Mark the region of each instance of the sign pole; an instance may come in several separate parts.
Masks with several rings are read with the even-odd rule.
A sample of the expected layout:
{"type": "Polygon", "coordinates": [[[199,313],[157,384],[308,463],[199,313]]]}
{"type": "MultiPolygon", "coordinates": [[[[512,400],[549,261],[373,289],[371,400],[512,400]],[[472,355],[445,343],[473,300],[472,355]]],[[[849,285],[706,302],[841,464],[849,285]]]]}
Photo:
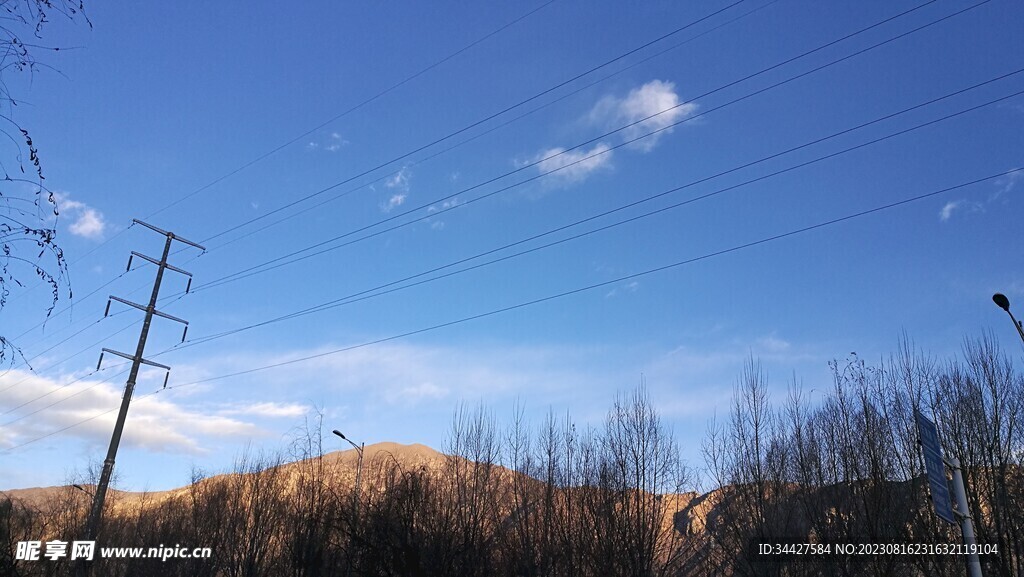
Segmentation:
{"type": "Polygon", "coordinates": [[[950,456],[944,459],[953,471],[953,485],[957,508],[956,514],[959,518],[964,542],[969,550],[967,563],[970,577],[982,577],[980,560],[977,550],[977,544],[972,521],[967,500],[965,485],[959,461],[954,457],[950,456]]]}
{"type": "Polygon", "coordinates": [[[915,416],[929,483],[931,497],[937,516],[951,524],[960,524],[964,543],[969,550],[967,557],[968,572],[970,577],[982,577],[980,560],[977,550],[977,545],[960,463],[955,457],[943,457],[936,424],[921,413],[915,410],[915,416]],[[946,473],[946,464],[953,470],[954,491],[956,500],[956,509],[952,509],[946,473]]]}

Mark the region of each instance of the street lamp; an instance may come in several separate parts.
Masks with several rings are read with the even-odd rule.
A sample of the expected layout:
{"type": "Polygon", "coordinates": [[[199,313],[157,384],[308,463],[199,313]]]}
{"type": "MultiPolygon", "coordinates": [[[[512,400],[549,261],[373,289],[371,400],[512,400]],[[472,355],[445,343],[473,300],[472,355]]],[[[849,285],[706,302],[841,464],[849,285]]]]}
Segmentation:
{"type": "Polygon", "coordinates": [[[78,484],[72,484],[72,487],[90,496],[90,497],[94,497],[94,494],[78,484]]]}
{"type": "Polygon", "coordinates": [[[1021,338],[1024,342],[1024,328],[1022,328],[1022,322],[1016,319],[1010,310],[1008,297],[1000,293],[993,294],[992,300],[1009,315],[1013,324],[1021,338]]]}
{"type": "Polygon", "coordinates": [[[358,513],[359,500],[361,493],[361,480],[363,465],[363,456],[365,443],[357,445],[338,430],[334,430],[331,432],[347,442],[357,451],[358,455],[357,470],[355,482],[355,509],[357,515],[358,513]]]}

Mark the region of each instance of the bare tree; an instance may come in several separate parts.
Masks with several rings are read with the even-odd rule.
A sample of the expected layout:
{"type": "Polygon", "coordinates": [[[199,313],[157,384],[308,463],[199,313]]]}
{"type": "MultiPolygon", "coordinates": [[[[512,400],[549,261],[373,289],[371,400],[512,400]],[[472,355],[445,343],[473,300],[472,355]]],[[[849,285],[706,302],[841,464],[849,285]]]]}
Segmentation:
{"type": "MultiPolygon", "coordinates": [[[[9,88],[7,75],[11,73],[32,75],[42,68],[50,68],[35,56],[40,52],[57,52],[60,48],[41,44],[42,32],[51,17],[59,16],[74,20],[81,17],[91,26],[83,11],[83,3],[70,0],[0,0],[0,115],[0,134],[6,137],[6,152],[0,154],[0,171],[4,172],[0,184],[0,311],[6,306],[13,287],[23,287],[30,282],[41,281],[49,287],[51,300],[45,312],[46,318],[52,313],[66,286],[67,264],[63,252],[55,241],[58,210],[56,197],[44,184],[44,176],[38,149],[29,131],[16,120],[14,112],[19,100],[9,88]]],[[[0,334],[0,364],[12,364],[21,353],[19,348],[6,336],[0,334]]]]}

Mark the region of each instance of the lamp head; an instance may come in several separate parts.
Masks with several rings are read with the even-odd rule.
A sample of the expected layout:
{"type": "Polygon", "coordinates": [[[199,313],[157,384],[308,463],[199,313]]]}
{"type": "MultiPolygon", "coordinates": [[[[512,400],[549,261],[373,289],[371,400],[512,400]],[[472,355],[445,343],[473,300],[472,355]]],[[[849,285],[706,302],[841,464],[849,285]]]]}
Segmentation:
{"type": "Polygon", "coordinates": [[[347,440],[345,436],[339,431],[337,430],[332,430],[333,434],[334,434],[345,440],[347,440]]]}
{"type": "Polygon", "coordinates": [[[1009,313],[1009,303],[1008,298],[1004,295],[1000,293],[993,294],[992,300],[1001,308],[1005,311],[1009,313]]]}

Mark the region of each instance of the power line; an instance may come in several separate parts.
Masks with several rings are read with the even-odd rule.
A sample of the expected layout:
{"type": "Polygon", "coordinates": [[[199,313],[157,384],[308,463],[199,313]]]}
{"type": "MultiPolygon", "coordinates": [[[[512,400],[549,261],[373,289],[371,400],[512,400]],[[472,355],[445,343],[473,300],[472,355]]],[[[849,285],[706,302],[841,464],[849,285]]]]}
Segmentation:
{"type": "MultiPolygon", "coordinates": [[[[44,369],[32,372],[19,381],[0,389],[1,393],[25,383],[33,377],[37,377],[49,370],[60,366],[66,362],[88,351],[93,350],[100,343],[123,332],[128,329],[141,323],[141,320],[136,320],[122,327],[116,331],[103,337],[98,341],[92,343],[72,354],[50,364],[44,369]]],[[[122,311],[114,314],[121,314],[127,311],[122,311]]]]}
{"type": "MultiPolygon", "coordinates": [[[[295,137],[281,144],[206,184],[150,214],[143,218],[149,219],[239,173],[334,122],[358,110],[452,59],[527,18],[556,2],[557,0],[548,1],[483,36],[398,82],[295,137]]],[[[104,247],[128,229],[122,229],[76,259],[71,264],[79,262],[104,247]]],[[[38,283],[21,294],[29,293],[43,283],[38,283]]]]}
{"type": "MultiPolygon", "coordinates": [[[[714,175],[691,182],[687,184],[653,196],[646,199],[643,199],[611,211],[606,212],[594,217],[587,218],[572,224],[561,227],[543,234],[539,235],[496,249],[446,265],[437,269],[435,269],[396,281],[364,291],[337,300],[345,300],[356,297],[369,292],[383,288],[421,276],[445,268],[459,264],[497,251],[541,237],[564,229],[579,224],[583,223],[598,217],[613,213],[638,204],[649,201],[669,193],[707,181],[753,165],[794,151],[838,136],[864,127],[873,124],[886,120],[893,117],[934,103],[980,87],[1006,78],[1012,76],[1021,72],[1021,70],[1017,70],[988,80],[953,92],[945,95],[919,104],[868,122],[833,134],[801,145],[757,160],[714,175]]],[[[830,158],[842,153],[887,139],[888,138],[914,130],[951,118],[990,104],[1015,96],[1011,95],[1006,97],[964,110],[941,118],[930,122],[925,123],[903,131],[878,139],[872,141],[868,143],[860,145],[856,147],[835,153],[826,157],[818,159],[811,162],[816,162],[824,159],[825,158],[830,158]]],[[[311,308],[316,309],[322,307],[333,305],[336,301],[330,301],[332,302],[324,303],[311,308]]],[[[809,163],[805,163],[796,167],[792,167],[769,176],[790,170],[792,170],[804,166],[809,163]]],[[[223,335],[238,333],[238,330],[229,331],[223,335]]],[[[742,184],[745,185],[762,179],[755,179],[755,181],[749,181],[742,184]]],[[[192,344],[198,344],[199,339],[193,339],[192,344]]],[[[286,315],[286,317],[278,320],[284,320],[287,318],[294,318],[290,315],[286,315]]],[[[309,311],[299,311],[299,314],[303,314],[309,311]]],[[[255,326],[261,326],[267,323],[260,323],[255,326]]],[[[176,297],[180,299],[183,293],[176,297]]],[[[737,187],[731,187],[727,190],[730,190],[737,187]]],[[[715,194],[723,191],[717,191],[715,194]]],[[[436,214],[432,214],[431,216],[436,216],[436,214]]],[[[479,267],[471,267],[475,269],[479,267]]],[[[381,234],[379,232],[375,234],[381,234]]]]}
{"type": "MultiPolygon", "coordinates": [[[[22,363],[14,367],[10,367],[13,369],[27,364],[30,372],[37,372],[30,366],[29,362],[47,353],[60,345],[65,343],[84,332],[92,328],[110,316],[116,316],[122,314],[127,311],[120,311],[109,315],[105,315],[100,317],[88,325],[46,349],[29,358],[24,358],[22,363]]],[[[130,265],[125,271],[113,279],[105,283],[82,298],[84,300],[96,294],[101,290],[124,276],[128,273],[137,269],[131,269],[130,265]]],[[[41,371],[45,371],[60,365],[85,351],[82,350],[70,356],[51,364],[41,371]]],[[[0,389],[1,393],[22,383],[29,379],[29,376],[16,383],[0,389]]],[[[137,322],[126,326],[112,333],[105,338],[116,335],[137,323],[137,322]]],[[[23,333],[18,338],[27,334],[32,330],[43,325],[38,325],[23,333]]],[[[129,295],[136,293],[138,289],[126,293],[129,295]]],[[[182,293],[182,295],[175,299],[173,302],[180,299],[186,293],[182,293]]],[[[58,334],[64,330],[68,329],[71,325],[58,331],[58,334]]],[[[70,305],[63,310],[67,310],[72,307],[70,305]]],[[[43,339],[36,342],[42,342],[43,339]]],[[[132,226],[135,226],[133,221],[132,226]]]]}
{"type": "MultiPolygon", "coordinates": [[[[105,316],[101,316],[85,327],[57,343],[29,358],[23,360],[21,364],[10,368],[15,369],[23,365],[27,365],[29,361],[33,360],[86,331],[109,317],[114,317],[125,313],[128,311],[119,311],[105,316]]],[[[29,366],[29,370],[36,374],[46,371],[60,365],[84,352],[89,349],[83,349],[59,361],[52,363],[45,368],[38,371],[29,366]]],[[[188,294],[183,292],[161,297],[161,302],[171,298],[167,305],[173,304],[188,294]]],[[[90,346],[94,346],[103,340],[120,333],[130,327],[140,323],[142,321],[136,321],[108,335],[90,346]]],[[[94,295],[114,281],[109,281],[87,295],[82,299],[94,295]]],[[[133,295],[148,285],[140,285],[140,286],[126,293],[127,296],[133,295]]],[[[1,393],[31,378],[27,377],[17,383],[8,386],[0,390],[1,393]]],[[[200,254],[183,262],[184,265],[202,255],[200,254]]],[[[116,280],[130,271],[126,271],[113,280],[116,280]]],[[[45,337],[36,343],[46,340],[45,337]]],[[[68,325],[68,328],[73,325],[68,325]]]]}
{"type": "MultiPolygon", "coordinates": [[[[627,52],[590,69],[544,91],[519,102],[501,111],[426,145],[346,180],[316,192],[304,198],[278,208],[255,219],[250,220],[203,240],[205,242],[214,239],[253,222],[270,216],[311,198],[319,195],[360,177],[373,172],[384,166],[405,158],[425,149],[458,135],[503,114],[528,103],[594,72],[610,65],[648,47],[677,34],[697,24],[715,16],[741,3],[745,0],[739,0],[704,17],[676,29],[627,52]]],[[[418,161],[417,164],[428,160],[509,124],[595,84],[612,77],[634,66],[658,56],[748,16],[777,2],[779,0],[770,0],[770,1],[743,14],[697,35],[628,66],[614,73],[602,78],[532,110],[448,148],[418,161]]],[[[300,136],[221,178],[163,208],[154,215],[211,186],[233,174],[238,172],[286,146],[299,140],[323,126],[368,103],[387,92],[387,90],[351,109],[318,127],[300,136]]],[[[266,229],[254,230],[215,248],[219,248],[266,229]]],[[[277,224],[304,212],[305,210],[276,221],[272,224],[277,224]]],[[[349,190],[342,194],[334,197],[332,201],[355,191],[349,190]]],[[[411,77],[388,90],[395,88],[411,79],[411,77]]],[[[100,289],[98,289],[85,297],[91,296],[100,289]]],[[[552,0],[545,5],[550,4],[556,0],[552,0]]],[[[102,244],[94,249],[90,253],[99,248],[102,244]]],[[[113,236],[104,243],[111,241],[113,236]]]]}
{"type": "MultiPolygon", "coordinates": [[[[123,326],[119,329],[80,349],[76,352],[50,364],[46,368],[36,371],[19,381],[0,390],[0,394],[29,380],[34,376],[40,376],[40,374],[60,366],[72,359],[86,352],[93,350],[102,342],[127,330],[142,323],[141,318],[123,326]]],[[[182,294],[163,297],[172,299],[164,304],[164,309],[187,296],[187,292],[182,294]]],[[[124,310],[109,314],[110,318],[116,316],[129,312],[128,310],[124,310]]],[[[100,317],[100,321],[108,317],[100,317]]],[[[137,291],[132,291],[130,294],[137,291]]]]}
{"type": "MultiPolygon", "coordinates": [[[[57,405],[69,400],[127,373],[130,369],[125,369],[89,386],[45,406],[10,420],[0,425],[5,427],[57,405]]],[[[52,390],[48,393],[22,404],[18,408],[29,404],[65,388],[70,385],[81,381],[89,377],[106,368],[102,368],[91,372],[84,376],[78,378],[52,390]]],[[[107,368],[113,368],[132,364],[127,362],[111,366],[107,368]]]]}
{"type": "MultiPolygon", "coordinates": [[[[200,241],[205,243],[253,223],[258,222],[272,215],[348,183],[452,138],[539,98],[644,49],[684,31],[689,28],[715,16],[741,3],[746,0],[737,1],[648,42],[574,76],[564,81],[455,131],[377,165],[358,174],[349,177],[341,181],[260,215],[232,226],[200,241]]],[[[937,1],[930,0],[925,4],[937,1]]]]}
{"type": "Polygon", "coordinates": [[[303,133],[280,145],[249,162],[187,195],[150,214],[147,218],[157,215],[253,165],[346,116],[430,71],[523,20],[552,4],[558,0],[550,0],[521,16],[507,23],[423,69],[368,98],[303,133]]]}
{"type": "Polygon", "coordinates": [[[681,207],[759,182],[912,132],[1024,94],[1020,91],[976,105],[834,152],[729,186],[545,244],[500,257],[468,267],[394,288],[389,287],[455,266],[577,226],[654,200],[685,189],[832,139],[1016,75],[1024,72],[1023,68],[952,92],[831,134],[690,182],[520,240],[422,272],[264,321],[222,332],[191,339],[153,355],[154,358],[171,352],[205,343],[256,328],[366,300],[453,276],[535,252],[681,207]]]}
{"type": "Polygon", "coordinates": [[[355,239],[344,243],[299,256],[309,251],[400,218],[531,168],[573,150],[586,146],[670,111],[748,79],[761,74],[877,26],[884,22],[880,22],[748,76],[719,87],[696,97],[576,145],[561,152],[519,167],[501,175],[378,221],[268,260],[213,280],[198,287],[197,292],[239,280],[317,256],[409,225],[471,204],[576,165],[630,144],[732,105],[855,57],[939,23],[991,1],[983,0],[981,2],[837,59],[702,112],[685,118],[640,136],[591,154],[572,162],[458,204],[355,239]]]}
{"type": "Polygon", "coordinates": [[[352,193],[399,174],[403,169],[415,167],[503,128],[533,114],[638,66],[743,19],[776,3],[781,0],[769,0],[767,3],[760,5],[711,28],[634,62],[615,71],[580,86],[564,94],[465,139],[403,166],[403,168],[390,172],[302,209],[238,236],[218,245],[214,245],[210,250],[220,249],[256,234],[266,231],[270,228],[347,196],[352,193]]]}
{"type": "MultiPolygon", "coordinates": [[[[274,214],[332,190],[454,137],[558,89],[628,56],[682,31],[739,3],[737,2],[686,25],[558,84],[489,116],[367,170],[321,189],[272,210],[267,213],[249,219],[204,239],[203,242],[208,242],[240,228],[260,221],[274,214]]],[[[820,46],[722,86],[661,112],[663,113],[766,73],[909,14],[938,0],[927,0],[926,2],[820,46]]],[[[565,153],[653,118],[656,114],[632,123],[553,155],[504,174],[496,178],[476,186],[481,186],[529,168],[539,163],[553,159],[565,153]]],[[[983,0],[978,3],[907,33],[911,34],[989,2],[990,0],[983,0]]],[[[416,210],[423,209],[428,204],[396,215],[374,224],[387,222],[416,210]]],[[[456,195],[451,195],[431,203],[450,198],[456,195]]]]}
{"type": "MultiPolygon", "coordinates": [[[[28,329],[13,339],[17,340],[20,339],[36,329],[43,327],[55,318],[73,309],[75,303],[71,302],[65,307],[49,316],[42,322],[28,329]]],[[[131,271],[125,271],[112,279],[101,285],[89,293],[79,299],[78,302],[81,302],[96,294],[103,289],[112,284],[124,276],[131,271]]],[[[58,333],[68,328],[66,327],[54,331],[58,333]]],[[[54,337],[54,332],[49,335],[54,337]]]]}
{"type": "MultiPolygon", "coordinates": [[[[619,283],[654,274],[780,240],[912,203],[1023,171],[1024,166],[897,201],[774,235],[647,270],[528,301],[489,311],[382,338],[307,356],[167,387],[163,390],[172,390],[263,371],[304,362],[436,330],[477,320],[619,283]]],[[[116,409],[110,409],[55,431],[5,449],[7,453],[55,435],[110,413],[116,409]]],[[[162,391],[157,390],[139,398],[151,396],[162,391]]]]}
{"type": "MultiPolygon", "coordinates": [[[[673,193],[831,139],[871,125],[1024,71],[1023,69],[1014,72],[859,125],[718,173],[570,223],[428,270],[268,320],[211,335],[200,336],[175,346],[173,350],[190,347],[266,325],[323,311],[442,279],[545,249],[674,209],[786,173],[912,132],[1024,94],[1023,90],[929,121],[835,152],[695,197],[568,237],[431,278],[387,290],[383,289],[464,263],[568,229],[651,201],[673,193]]],[[[153,356],[163,355],[169,351],[164,351],[153,356]]]]}
{"type": "Polygon", "coordinates": [[[479,319],[530,306],[618,283],[639,278],[685,265],[775,241],[907,204],[1005,176],[1022,171],[1024,166],[1012,169],[941,189],[808,226],[684,260],[616,278],[529,301],[412,331],[334,350],[263,366],[168,387],[169,390],[238,376],[285,366],[414,335],[479,319]]]}
{"type": "MultiPolygon", "coordinates": [[[[717,107],[705,111],[701,113],[703,115],[740,101],[754,96],[768,90],[810,74],[827,67],[851,58],[880,46],[904,37],[982,5],[990,0],[983,1],[914,29],[879,43],[873,45],[796,76],[744,96],[717,107]]],[[[227,282],[251,276],[251,274],[246,274],[243,276],[239,276],[254,269],[289,257],[344,237],[366,229],[395,219],[443,200],[454,197],[465,192],[502,178],[517,171],[514,171],[465,190],[405,212],[384,220],[333,238],[323,242],[315,244],[311,246],[291,254],[271,260],[246,270],[240,271],[213,281],[196,289],[199,290],[218,286],[227,282]]],[[[768,71],[774,69],[827,47],[866,31],[925,6],[931,2],[926,3],[866,27],[796,56],[718,88],[697,98],[699,98],[733,85],[768,71]]],[[[413,223],[428,217],[421,217],[421,218],[369,235],[360,238],[350,242],[323,250],[303,257],[290,262],[295,262],[357,242],[413,223]]],[[[451,208],[442,210],[429,216],[435,216],[442,212],[463,206],[484,198],[530,181],[555,171],[549,171],[549,172],[494,192],[484,196],[476,198],[451,208]]],[[[610,134],[643,122],[657,115],[655,114],[609,133],[610,134]]],[[[577,148],[600,139],[608,135],[603,135],[579,145],[573,148],[577,148]]],[[[255,274],[276,268],[276,266],[251,273],[255,274]]],[[[660,131],[658,130],[633,140],[635,141],[660,131]]],[[[697,115],[680,121],[680,123],[694,118],[701,115],[697,115]]],[[[576,162],[584,161],[596,155],[591,155],[576,162]]],[[[671,125],[660,130],[668,129],[675,125],[671,125]]],[[[629,142],[615,146],[616,148],[623,145],[629,142]]],[[[684,102],[680,105],[688,104],[684,102]]],[[[657,114],[665,113],[664,111],[657,114]]]]}
{"type": "MultiPolygon", "coordinates": [[[[123,277],[141,267],[131,268],[129,267],[117,276],[101,285],[84,296],[77,299],[77,302],[70,303],[65,307],[50,316],[42,322],[18,335],[15,339],[19,339],[25,336],[32,331],[46,325],[58,316],[74,308],[75,304],[80,304],[123,277]]],[[[76,323],[72,322],[66,326],[58,329],[49,335],[50,338],[68,329],[76,323]]],[[[131,295],[148,286],[148,282],[126,293],[131,295]]],[[[191,262],[206,253],[200,253],[190,257],[185,263],[191,262]]],[[[41,342],[47,338],[45,335],[43,338],[35,343],[41,342]]],[[[128,228],[130,229],[135,223],[133,222],[128,228]]],[[[161,297],[165,299],[171,297],[161,297]]],[[[101,320],[106,317],[100,317],[101,320]]]]}
{"type": "MultiPolygon", "coordinates": [[[[102,322],[107,317],[101,317],[90,324],[75,332],[40,352],[31,357],[23,359],[22,363],[13,369],[25,365],[31,373],[36,371],[31,367],[30,362],[35,359],[40,357],[50,351],[74,338],[98,324],[102,322]]],[[[0,390],[0,392],[6,391],[8,387],[0,390]]]]}

